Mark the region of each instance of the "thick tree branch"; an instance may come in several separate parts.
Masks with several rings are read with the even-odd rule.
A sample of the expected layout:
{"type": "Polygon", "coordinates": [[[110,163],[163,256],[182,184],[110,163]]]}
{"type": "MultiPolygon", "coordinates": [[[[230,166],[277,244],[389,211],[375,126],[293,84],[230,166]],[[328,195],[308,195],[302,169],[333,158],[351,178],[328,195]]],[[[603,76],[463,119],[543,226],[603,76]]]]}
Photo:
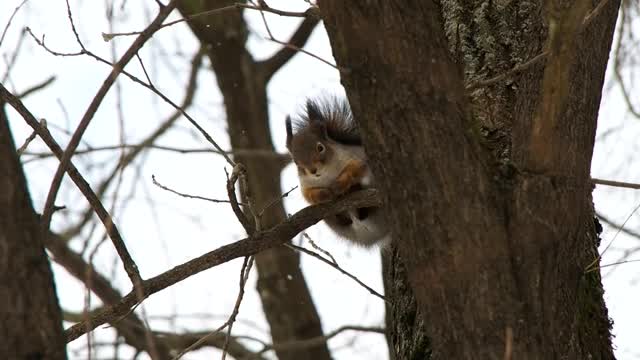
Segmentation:
{"type": "MultiPolygon", "coordinates": [[[[352,208],[369,207],[382,205],[375,190],[366,190],[349,195],[333,203],[311,206],[303,209],[289,218],[284,222],[267,231],[259,233],[253,237],[244,239],[221,247],[199,257],[177,266],[159,275],[142,282],[141,287],[144,296],[147,297],[179,282],[195,274],[235,259],[256,254],[287,242],[300,232],[318,222],[324,218],[352,208]]],[[[110,322],[129,313],[132,307],[138,303],[138,294],[133,290],[114,305],[103,309],[90,318],[89,325],[84,322],[75,325],[66,330],[67,342],[71,341],[105,323],[110,322]]]]}
{"type": "MultiPolygon", "coordinates": [[[[177,352],[184,350],[202,338],[207,337],[207,339],[191,350],[195,350],[206,347],[212,347],[222,349],[225,341],[225,335],[221,333],[206,337],[211,333],[206,331],[198,332],[178,333],[163,331],[153,331],[155,342],[164,349],[170,349],[177,352]]],[[[142,330],[142,324],[128,321],[125,319],[112,323],[120,335],[124,337],[127,344],[132,346],[138,350],[144,350],[137,345],[144,340],[142,330]],[[130,333],[135,333],[140,334],[143,338],[127,338],[130,333]],[[135,342],[130,341],[135,339],[135,342]]],[[[245,347],[235,336],[229,339],[227,351],[231,355],[236,359],[247,359],[264,360],[263,357],[245,347]]],[[[85,320],[85,314],[64,311],[63,316],[65,321],[74,322],[81,322],[85,320]]],[[[168,359],[172,358],[168,352],[161,355],[168,359]]],[[[96,311],[90,312],[95,313],[96,311]]]]}
{"type": "MultiPolygon", "coordinates": [[[[54,261],[60,265],[68,272],[78,280],[88,286],[91,291],[98,296],[103,303],[108,306],[117,303],[122,297],[119,291],[112,286],[109,280],[102,275],[92,266],[85,261],[82,256],[69,248],[66,241],[56,234],[49,232],[46,237],[45,242],[46,247],[52,255],[54,261]]],[[[144,332],[145,328],[144,322],[131,312],[126,318],[111,323],[123,337],[128,344],[138,350],[149,350],[144,332]]],[[[161,359],[170,359],[169,349],[156,339],[153,343],[160,346],[157,352],[161,359]]],[[[66,315],[64,320],[76,321],[72,319],[68,319],[66,315]]],[[[82,317],[78,321],[84,320],[84,315],[79,315],[82,317]]]]}

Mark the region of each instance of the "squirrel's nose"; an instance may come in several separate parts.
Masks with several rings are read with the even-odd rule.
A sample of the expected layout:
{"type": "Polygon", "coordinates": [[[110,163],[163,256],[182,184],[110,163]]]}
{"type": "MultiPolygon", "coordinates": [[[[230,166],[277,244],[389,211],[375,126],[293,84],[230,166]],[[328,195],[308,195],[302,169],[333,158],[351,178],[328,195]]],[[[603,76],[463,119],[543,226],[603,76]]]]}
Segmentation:
{"type": "Polygon", "coordinates": [[[312,167],[308,169],[311,174],[315,175],[317,172],[317,168],[313,167],[312,167]]]}

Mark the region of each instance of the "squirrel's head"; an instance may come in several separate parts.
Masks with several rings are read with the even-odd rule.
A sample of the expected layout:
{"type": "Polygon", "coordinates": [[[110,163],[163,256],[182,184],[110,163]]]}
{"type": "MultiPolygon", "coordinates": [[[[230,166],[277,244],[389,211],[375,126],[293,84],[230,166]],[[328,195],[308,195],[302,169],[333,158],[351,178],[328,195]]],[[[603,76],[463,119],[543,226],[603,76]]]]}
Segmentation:
{"type": "Polygon", "coordinates": [[[321,116],[313,106],[308,106],[307,111],[306,118],[295,134],[293,132],[291,118],[287,116],[286,123],[287,138],[286,143],[287,147],[298,169],[299,175],[316,176],[321,176],[322,170],[325,166],[332,158],[334,151],[330,142],[325,124],[320,117],[321,116]]]}

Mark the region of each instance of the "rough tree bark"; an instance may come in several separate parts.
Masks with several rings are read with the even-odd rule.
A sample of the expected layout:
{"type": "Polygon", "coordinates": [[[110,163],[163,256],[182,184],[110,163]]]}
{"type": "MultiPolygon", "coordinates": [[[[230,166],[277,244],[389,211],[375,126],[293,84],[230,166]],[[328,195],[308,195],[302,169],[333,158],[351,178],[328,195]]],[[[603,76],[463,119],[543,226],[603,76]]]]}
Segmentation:
{"type": "MultiPolygon", "coordinates": [[[[248,31],[241,10],[197,18],[189,22],[189,26],[202,45],[209,49],[207,53],[215,73],[217,82],[223,96],[232,149],[251,149],[275,152],[270,133],[266,87],[272,75],[294,55],[295,51],[285,48],[269,59],[259,62],[253,59],[246,46],[248,31]]],[[[258,272],[257,288],[270,329],[274,344],[310,338],[323,335],[320,319],[300,267],[298,254],[283,246],[279,246],[256,255],[255,259],[258,272]]],[[[281,197],[280,174],[283,163],[281,159],[237,155],[233,159],[246,166],[252,199],[257,209],[263,209],[267,204],[272,204],[261,220],[262,229],[268,229],[287,218],[282,202],[272,202],[281,197]]],[[[275,352],[280,360],[296,359],[322,360],[331,358],[327,345],[321,344],[313,347],[287,350],[276,348],[275,352]]],[[[181,1],[178,8],[184,16],[231,5],[236,1],[208,0],[204,1],[181,1]]],[[[308,18],[303,22],[291,41],[302,46],[317,23],[317,19],[308,18]]]]}
{"type": "MultiPolygon", "coordinates": [[[[338,64],[343,68],[342,80],[364,137],[365,146],[387,204],[400,257],[393,256],[387,273],[396,276],[386,283],[393,306],[390,328],[397,359],[494,359],[613,359],[609,323],[598,272],[584,271],[597,257],[598,236],[594,219],[589,172],[602,85],[619,1],[606,1],[593,18],[557,48],[551,47],[546,61],[530,67],[521,75],[467,92],[464,84],[498,75],[546,50],[548,17],[559,26],[566,26],[581,4],[570,1],[547,1],[551,7],[546,10],[541,1],[357,1],[321,0],[320,6],[338,64]],[[552,65],[564,71],[558,79],[549,76],[552,65]],[[559,91],[559,96],[545,98],[542,89],[559,91]],[[420,317],[410,300],[413,292],[420,317]],[[422,335],[422,323],[429,339],[422,335]]],[[[593,10],[601,1],[588,1],[593,10]]]]}
{"type": "Polygon", "coordinates": [[[37,214],[33,210],[22,167],[18,160],[15,143],[11,135],[4,102],[0,101],[0,335],[0,359],[45,359],[49,360],[66,359],[65,340],[63,334],[62,319],[54,284],[51,267],[43,246],[42,233],[37,214]]]}

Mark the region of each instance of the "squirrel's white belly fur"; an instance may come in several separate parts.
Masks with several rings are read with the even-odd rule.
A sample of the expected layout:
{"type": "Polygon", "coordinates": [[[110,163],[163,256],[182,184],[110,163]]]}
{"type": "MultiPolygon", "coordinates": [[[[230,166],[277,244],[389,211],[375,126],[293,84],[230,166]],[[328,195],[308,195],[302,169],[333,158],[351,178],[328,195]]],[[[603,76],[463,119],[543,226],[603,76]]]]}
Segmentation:
{"type": "MultiPolygon", "coordinates": [[[[362,246],[367,247],[377,244],[385,245],[388,241],[384,241],[385,237],[389,238],[388,227],[382,209],[376,208],[368,211],[363,215],[363,209],[357,209],[351,210],[342,215],[347,216],[350,220],[349,224],[335,220],[331,218],[325,219],[325,223],[339,236],[350,240],[362,246]]],[[[361,146],[350,146],[337,143],[331,144],[340,150],[335,152],[341,156],[334,163],[337,169],[329,168],[323,169],[324,171],[316,176],[305,176],[300,179],[307,186],[320,187],[329,186],[335,179],[324,175],[337,173],[343,168],[343,164],[345,164],[352,160],[358,160],[366,164],[367,160],[364,150],[361,146]]],[[[373,176],[369,167],[359,183],[363,189],[373,187],[373,176]]]]}

